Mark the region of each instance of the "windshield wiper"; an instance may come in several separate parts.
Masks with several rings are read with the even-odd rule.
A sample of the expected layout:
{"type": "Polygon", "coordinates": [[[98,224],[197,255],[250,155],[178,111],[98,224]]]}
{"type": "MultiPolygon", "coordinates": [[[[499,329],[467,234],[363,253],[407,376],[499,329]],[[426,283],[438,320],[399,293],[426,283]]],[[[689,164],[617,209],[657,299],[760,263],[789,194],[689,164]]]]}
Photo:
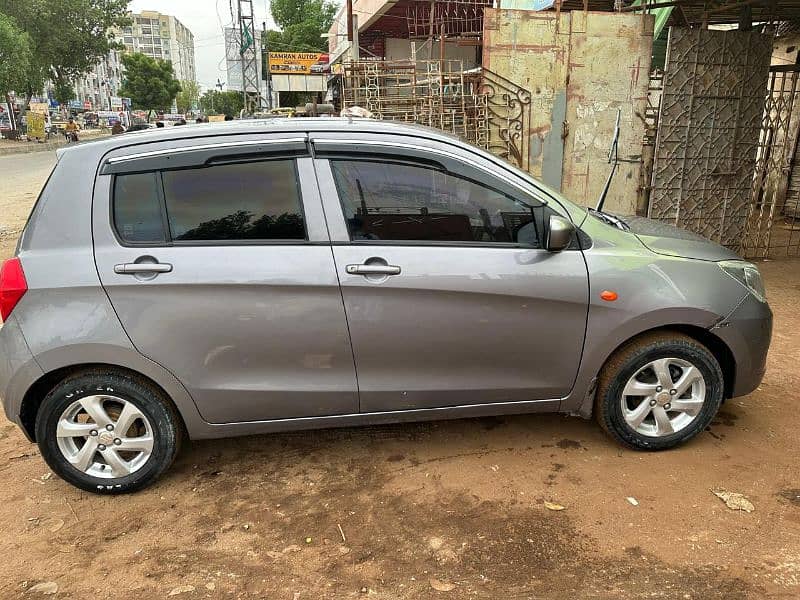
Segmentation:
{"type": "Polygon", "coordinates": [[[621,219],[613,215],[594,209],[589,208],[588,210],[592,215],[608,224],[617,228],[623,231],[630,231],[630,228],[627,223],[621,219]]]}

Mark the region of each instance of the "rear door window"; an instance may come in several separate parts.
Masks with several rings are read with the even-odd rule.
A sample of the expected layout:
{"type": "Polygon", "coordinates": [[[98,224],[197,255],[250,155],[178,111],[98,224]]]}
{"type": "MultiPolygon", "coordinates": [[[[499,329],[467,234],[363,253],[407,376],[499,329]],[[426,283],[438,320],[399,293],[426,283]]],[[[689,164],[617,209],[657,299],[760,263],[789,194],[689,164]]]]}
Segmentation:
{"type": "Polygon", "coordinates": [[[202,168],[162,172],[165,202],[171,236],[174,241],[237,241],[260,240],[306,240],[306,233],[297,174],[294,159],[287,159],[207,166],[202,168]]]}
{"type": "Polygon", "coordinates": [[[196,242],[201,243],[222,242],[295,241],[308,239],[295,160],[287,158],[222,164],[186,169],[115,175],[113,199],[113,221],[118,236],[124,244],[158,245],[167,243],[196,242]]]}

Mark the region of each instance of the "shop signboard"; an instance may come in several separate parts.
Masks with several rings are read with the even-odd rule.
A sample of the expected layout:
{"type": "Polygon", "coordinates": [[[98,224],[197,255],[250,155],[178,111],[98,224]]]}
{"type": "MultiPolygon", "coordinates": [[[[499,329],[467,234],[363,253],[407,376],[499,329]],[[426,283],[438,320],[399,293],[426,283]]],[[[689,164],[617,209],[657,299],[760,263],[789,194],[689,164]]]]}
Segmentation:
{"type": "Polygon", "coordinates": [[[45,115],[49,113],[49,104],[46,102],[30,102],[28,111],[35,113],[45,115]]]}
{"type": "Polygon", "coordinates": [[[45,115],[39,112],[27,111],[26,114],[26,134],[28,138],[39,139],[45,139],[45,115]]]}
{"type": "Polygon", "coordinates": [[[296,75],[322,74],[330,70],[328,53],[312,52],[300,53],[302,52],[269,52],[269,74],[296,75]]]}

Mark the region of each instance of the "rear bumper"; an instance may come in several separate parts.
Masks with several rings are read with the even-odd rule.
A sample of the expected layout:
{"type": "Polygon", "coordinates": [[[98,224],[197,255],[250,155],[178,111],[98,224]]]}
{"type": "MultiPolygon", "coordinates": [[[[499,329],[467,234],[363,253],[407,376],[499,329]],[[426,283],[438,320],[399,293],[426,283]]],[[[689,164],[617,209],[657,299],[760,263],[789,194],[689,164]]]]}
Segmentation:
{"type": "Polygon", "coordinates": [[[20,415],[20,408],[24,397],[31,385],[39,379],[44,373],[35,360],[24,338],[15,317],[11,315],[10,319],[0,327],[0,396],[6,416],[10,420],[21,426],[20,415]]]}
{"type": "Polygon", "coordinates": [[[736,397],[751,393],[760,385],[766,370],[766,360],[771,339],[773,316],[768,304],[758,301],[752,294],[747,294],[743,300],[730,315],[710,330],[728,345],[732,352],[736,366],[732,392],[732,396],[736,397]]]}

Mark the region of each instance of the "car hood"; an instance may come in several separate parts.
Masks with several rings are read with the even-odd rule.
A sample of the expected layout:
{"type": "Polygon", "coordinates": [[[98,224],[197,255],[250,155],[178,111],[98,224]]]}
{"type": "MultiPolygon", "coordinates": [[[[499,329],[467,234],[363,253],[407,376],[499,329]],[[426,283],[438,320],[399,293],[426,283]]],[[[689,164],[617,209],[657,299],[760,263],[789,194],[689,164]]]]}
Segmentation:
{"type": "Polygon", "coordinates": [[[626,224],[630,230],[647,248],[656,253],[664,255],[711,261],[732,260],[742,259],[736,253],[695,233],[656,220],[635,216],[618,216],[626,224]]]}

